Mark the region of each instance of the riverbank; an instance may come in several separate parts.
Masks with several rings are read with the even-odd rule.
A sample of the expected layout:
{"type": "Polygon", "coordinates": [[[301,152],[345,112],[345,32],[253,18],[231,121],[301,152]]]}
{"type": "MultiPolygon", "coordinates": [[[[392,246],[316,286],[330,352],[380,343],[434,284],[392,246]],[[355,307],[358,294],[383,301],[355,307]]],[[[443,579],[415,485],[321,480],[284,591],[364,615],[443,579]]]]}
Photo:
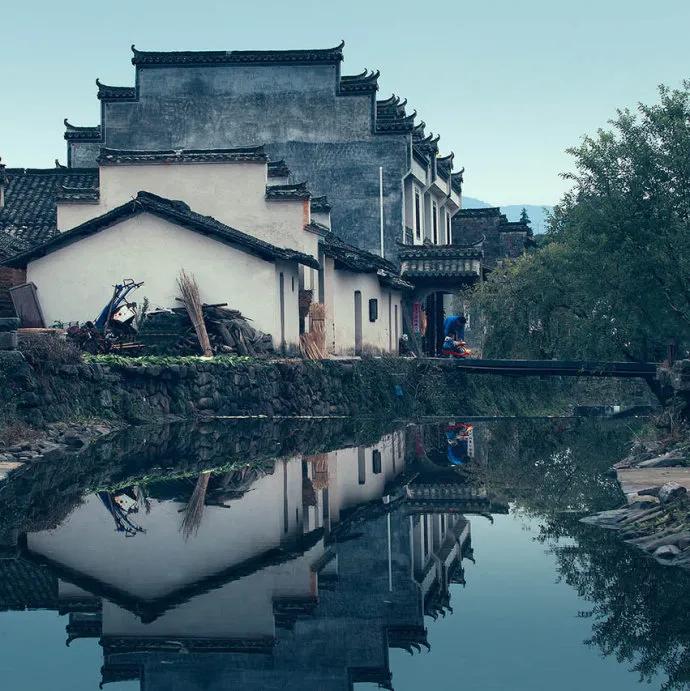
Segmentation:
{"type": "Polygon", "coordinates": [[[91,357],[83,360],[47,358],[30,362],[18,351],[0,353],[0,439],[9,447],[31,437],[41,437],[55,423],[124,425],[229,416],[366,416],[382,418],[433,415],[554,415],[568,413],[574,404],[607,400],[597,395],[594,381],[583,385],[574,380],[555,378],[528,379],[491,375],[468,375],[438,363],[406,358],[372,358],[357,360],[309,361],[294,359],[268,360],[221,356],[210,360],[196,357],[156,358],[91,357]]]}
{"type": "Polygon", "coordinates": [[[599,513],[585,518],[582,522],[617,531],[621,539],[641,550],[662,564],[690,568],[690,469],[690,425],[672,419],[668,409],[645,434],[635,440],[629,454],[611,468],[625,497],[625,507],[599,513]]]}

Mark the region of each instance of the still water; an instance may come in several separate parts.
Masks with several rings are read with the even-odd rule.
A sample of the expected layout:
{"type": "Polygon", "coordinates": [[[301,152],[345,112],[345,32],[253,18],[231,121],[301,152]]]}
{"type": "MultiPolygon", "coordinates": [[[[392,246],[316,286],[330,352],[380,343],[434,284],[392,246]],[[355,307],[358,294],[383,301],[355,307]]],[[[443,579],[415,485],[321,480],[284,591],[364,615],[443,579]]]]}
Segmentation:
{"type": "Polygon", "coordinates": [[[657,565],[616,541],[613,535],[578,522],[583,514],[619,504],[622,496],[605,471],[627,445],[636,423],[580,419],[536,420],[496,419],[379,426],[362,421],[259,421],[137,429],[99,442],[83,452],[19,469],[0,485],[0,674],[3,690],[83,691],[99,688],[179,691],[220,689],[319,691],[360,689],[504,691],[686,689],[690,667],[690,616],[687,612],[688,575],[657,565]]]}

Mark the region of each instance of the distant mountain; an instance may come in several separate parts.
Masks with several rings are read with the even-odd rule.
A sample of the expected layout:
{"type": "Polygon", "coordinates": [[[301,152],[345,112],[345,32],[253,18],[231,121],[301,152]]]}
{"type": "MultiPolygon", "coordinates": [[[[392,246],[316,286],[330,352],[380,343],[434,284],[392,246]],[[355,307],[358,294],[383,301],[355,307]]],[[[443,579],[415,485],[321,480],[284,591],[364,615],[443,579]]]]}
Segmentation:
{"type": "Polygon", "coordinates": [[[481,200],[463,195],[462,202],[463,208],[469,208],[467,209],[478,208],[490,208],[494,206],[481,200]]]}
{"type": "MultiPolygon", "coordinates": [[[[519,220],[522,208],[525,208],[530,218],[532,228],[535,234],[540,234],[546,232],[546,213],[552,210],[551,206],[526,205],[509,205],[501,207],[502,212],[505,213],[509,221],[515,221],[519,220]]],[[[496,205],[490,204],[482,200],[466,196],[463,196],[463,208],[489,208],[496,205]]]]}

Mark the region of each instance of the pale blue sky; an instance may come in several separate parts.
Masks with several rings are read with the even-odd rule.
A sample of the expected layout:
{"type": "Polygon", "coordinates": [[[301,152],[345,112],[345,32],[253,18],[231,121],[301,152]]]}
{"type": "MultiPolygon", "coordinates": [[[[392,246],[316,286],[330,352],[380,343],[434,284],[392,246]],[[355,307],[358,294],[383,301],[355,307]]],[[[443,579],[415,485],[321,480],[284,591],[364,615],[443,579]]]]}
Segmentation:
{"type": "Polygon", "coordinates": [[[94,79],[117,85],[133,85],[130,44],[145,50],[253,49],[327,47],[346,39],[344,73],[356,73],[367,67],[382,70],[380,98],[394,92],[406,97],[432,130],[441,134],[441,151],[455,150],[457,164],[466,166],[466,194],[497,204],[554,204],[566,187],[558,175],[571,164],[563,150],[605,123],[619,107],[656,99],[656,85],[662,82],[675,86],[690,75],[690,0],[570,0],[498,0],[374,1],[242,0],[120,0],[116,2],[23,0],[4,4],[0,11],[3,68],[0,104],[0,155],[8,166],[51,167],[56,156],[65,163],[62,118],[77,124],[97,124],[99,111],[94,79]]]}

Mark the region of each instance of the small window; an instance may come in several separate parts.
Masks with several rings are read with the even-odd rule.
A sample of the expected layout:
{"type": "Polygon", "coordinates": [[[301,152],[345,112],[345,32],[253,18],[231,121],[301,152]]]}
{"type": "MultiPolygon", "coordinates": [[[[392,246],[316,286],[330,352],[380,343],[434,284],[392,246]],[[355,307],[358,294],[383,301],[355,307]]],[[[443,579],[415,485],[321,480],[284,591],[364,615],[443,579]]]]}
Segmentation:
{"type": "Polygon", "coordinates": [[[414,201],[415,207],[414,211],[415,215],[415,235],[418,240],[421,240],[422,234],[422,228],[421,205],[421,196],[419,190],[415,187],[414,197],[414,201]]]}
{"type": "Polygon", "coordinates": [[[293,275],[291,280],[292,288],[292,292],[294,292],[295,288],[295,279],[293,275]]]}
{"type": "Polygon", "coordinates": [[[434,244],[438,244],[438,208],[436,202],[432,202],[432,236],[434,244]]]}
{"type": "Polygon", "coordinates": [[[375,474],[380,474],[382,471],[382,459],[380,450],[375,449],[372,453],[372,472],[375,474]]]}
{"type": "Polygon", "coordinates": [[[378,318],[378,299],[369,299],[369,322],[375,322],[378,318]]]}

